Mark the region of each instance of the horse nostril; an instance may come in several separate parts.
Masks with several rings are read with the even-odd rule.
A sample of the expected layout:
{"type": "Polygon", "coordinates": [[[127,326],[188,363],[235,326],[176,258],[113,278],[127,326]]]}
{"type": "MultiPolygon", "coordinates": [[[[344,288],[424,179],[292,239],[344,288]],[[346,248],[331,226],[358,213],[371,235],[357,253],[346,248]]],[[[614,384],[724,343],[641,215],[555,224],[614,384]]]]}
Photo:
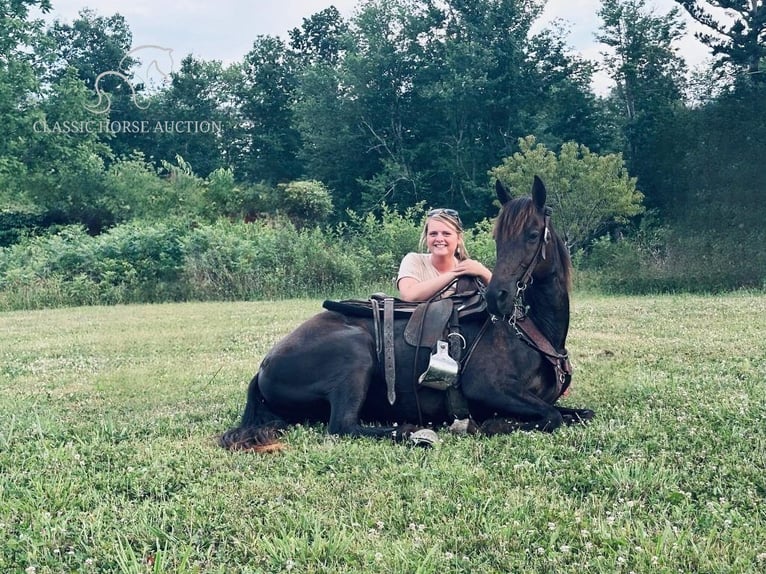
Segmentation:
{"type": "Polygon", "coordinates": [[[502,315],[509,299],[509,292],[504,289],[499,289],[495,290],[490,290],[487,294],[488,307],[491,313],[499,315],[502,315]]]}

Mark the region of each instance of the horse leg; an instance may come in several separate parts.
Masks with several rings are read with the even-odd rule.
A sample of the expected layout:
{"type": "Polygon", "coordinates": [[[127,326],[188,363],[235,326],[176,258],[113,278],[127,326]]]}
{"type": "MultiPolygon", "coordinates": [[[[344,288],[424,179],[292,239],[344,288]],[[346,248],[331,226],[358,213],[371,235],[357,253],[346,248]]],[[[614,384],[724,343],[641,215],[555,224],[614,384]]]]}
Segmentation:
{"type": "Polygon", "coordinates": [[[344,365],[356,365],[357,368],[352,368],[350,373],[344,373],[344,377],[338,377],[332,386],[334,390],[327,397],[330,407],[330,413],[327,430],[329,434],[341,436],[383,438],[390,438],[398,442],[408,439],[410,434],[420,428],[413,425],[385,426],[374,426],[360,424],[360,414],[366,399],[372,381],[375,368],[374,363],[374,358],[370,357],[369,361],[356,361],[350,357],[344,357],[344,365]],[[367,368],[361,367],[364,363],[368,364],[367,368]]]}
{"type": "Polygon", "coordinates": [[[477,400],[501,415],[484,420],[480,429],[485,433],[490,435],[508,433],[520,430],[553,432],[566,421],[558,408],[550,405],[532,393],[526,392],[503,392],[486,393],[486,388],[485,393],[480,397],[472,397],[466,392],[467,398],[477,400]]]}
{"type": "Polygon", "coordinates": [[[595,415],[595,411],[588,409],[577,409],[557,406],[555,407],[559,412],[563,419],[563,424],[569,426],[577,424],[584,424],[591,420],[595,415]]]}
{"type": "MultiPolygon", "coordinates": [[[[560,417],[550,416],[550,413],[532,420],[522,420],[497,417],[485,420],[480,427],[482,432],[489,435],[505,434],[519,430],[539,430],[551,432],[563,424],[567,426],[578,424],[584,424],[591,420],[595,415],[594,411],[587,409],[577,409],[553,406],[551,412],[556,411],[560,417]]],[[[512,416],[528,417],[528,412],[523,414],[519,411],[512,416]]]]}

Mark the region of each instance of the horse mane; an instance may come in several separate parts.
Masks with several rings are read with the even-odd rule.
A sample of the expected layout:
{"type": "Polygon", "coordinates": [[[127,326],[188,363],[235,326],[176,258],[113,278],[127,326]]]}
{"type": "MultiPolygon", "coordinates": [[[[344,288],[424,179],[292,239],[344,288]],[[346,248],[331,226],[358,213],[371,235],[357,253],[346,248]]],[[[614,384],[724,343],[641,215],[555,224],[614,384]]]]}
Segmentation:
{"type": "MultiPolygon", "coordinates": [[[[538,216],[538,210],[532,198],[528,196],[523,196],[511,200],[504,204],[496,220],[493,233],[495,239],[503,239],[520,235],[531,218],[538,216]]],[[[551,221],[550,228],[551,235],[560,263],[560,272],[563,283],[566,287],[567,291],[571,291],[572,285],[572,265],[568,247],[562,238],[558,235],[551,221]]]]}
{"type": "Polygon", "coordinates": [[[521,234],[529,219],[535,215],[537,210],[531,197],[526,196],[516,198],[504,204],[496,220],[494,230],[494,236],[495,240],[509,238],[521,234]]]}

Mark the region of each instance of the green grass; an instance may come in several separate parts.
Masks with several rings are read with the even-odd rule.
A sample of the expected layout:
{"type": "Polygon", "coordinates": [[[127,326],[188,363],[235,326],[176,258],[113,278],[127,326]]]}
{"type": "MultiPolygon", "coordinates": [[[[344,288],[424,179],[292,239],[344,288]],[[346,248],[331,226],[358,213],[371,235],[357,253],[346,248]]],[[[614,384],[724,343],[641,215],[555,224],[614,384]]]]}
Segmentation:
{"type": "Polygon", "coordinates": [[[575,367],[574,390],[564,403],[596,409],[598,417],[587,427],[566,428],[549,435],[526,433],[490,438],[457,438],[440,431],[442,442],[431,451],[367,439],[349,440],[325,436],[322,427],[296,427],[287,433],[288,450],[274,455],[231,454],[216,447],[214,437],[237,421],[244,403],[247,383],[268,347],[320,307],[319,301],[286,301],[275,303],[220,303],[78,308],[0,313],[0,572],[338,572],[425,573],[760,572],[766,569],[766,406],[766,295],[741,293],[724,296],[605,297],[577,295],[569,344],[575,367]]]}

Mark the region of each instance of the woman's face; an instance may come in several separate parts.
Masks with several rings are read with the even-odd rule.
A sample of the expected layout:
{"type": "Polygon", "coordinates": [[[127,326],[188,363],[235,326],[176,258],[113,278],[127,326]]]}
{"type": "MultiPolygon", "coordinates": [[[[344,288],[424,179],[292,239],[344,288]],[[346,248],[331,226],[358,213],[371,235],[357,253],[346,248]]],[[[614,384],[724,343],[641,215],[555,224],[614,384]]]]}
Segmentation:
{"type": "Polygon", "coordinates": [[[454,256],[459,243],[459,235],[456,229],[452,226],[442,221],[435,219],[429,219],[427,225],[426,244],[429,252],[437,256],[454,256]]]}

